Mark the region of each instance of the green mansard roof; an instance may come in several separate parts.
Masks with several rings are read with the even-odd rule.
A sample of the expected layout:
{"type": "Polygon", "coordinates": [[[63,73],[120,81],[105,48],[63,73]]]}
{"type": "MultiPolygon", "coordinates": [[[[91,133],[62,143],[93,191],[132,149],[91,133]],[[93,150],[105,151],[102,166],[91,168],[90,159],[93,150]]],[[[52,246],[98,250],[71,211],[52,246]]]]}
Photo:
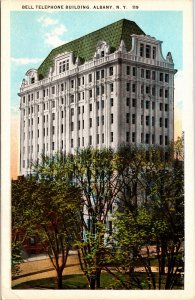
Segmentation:
{"type": "Polygon", "coordinates": [[[109,25],[70,42],[62,45],[52,50],[43,62],[38,69],[39,78],[41,79],[47,76],[49,69],[53,64],[53,58],[59,54],[63,52],[68,52],[72,51],[74,55],[74,58],[79,57],[82,63],[88,61],[92,59],[96,50],[97,43],[100,41],[106,41],[110,46],[111,53],[113,53],[120,45],[121,40],[125,41],[125,45],[128,52],[131,48],[131,40],[130,36],[133,34],[139,34],[137,35],[145,34],[139,27],[135,22],[123,19],[109,25]]]}

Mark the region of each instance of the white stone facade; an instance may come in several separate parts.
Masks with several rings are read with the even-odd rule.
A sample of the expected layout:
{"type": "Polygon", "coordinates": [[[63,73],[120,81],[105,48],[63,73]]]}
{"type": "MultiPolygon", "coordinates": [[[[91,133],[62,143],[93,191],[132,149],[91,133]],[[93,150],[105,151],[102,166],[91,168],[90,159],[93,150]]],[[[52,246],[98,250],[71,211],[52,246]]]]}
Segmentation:
{"type": "Polygon", "coordinates": [[[110,45],[104,41],[98,41],[93,59],[82,64],[78,58],[74,61],[74,53],[67,52],[57,55],[54,60],[54,67],[49,70],[48,77],[38,81],[37,69],[30,69],[26,74],[26,79],[22,83],[19,95],[21,99],[20,104],[21,117],[20,134],[20,174],[28,175],[31,163],[40,158],[42,153],[52,155],[57,152],[73,152],[75,148],[91,146],[99,148],[104,147],[112,147],[116,149],[121,143],[130,143],[150,145],[154,144],[167,145],[169,141],[173,140],[174,130],[174,74],[176,73],[170,52],[164,60],[161,50],[161,42],[149,36],[132,34],[132,48],[128,53],[123,40],[115,53],[110,53],[110,45]]]}

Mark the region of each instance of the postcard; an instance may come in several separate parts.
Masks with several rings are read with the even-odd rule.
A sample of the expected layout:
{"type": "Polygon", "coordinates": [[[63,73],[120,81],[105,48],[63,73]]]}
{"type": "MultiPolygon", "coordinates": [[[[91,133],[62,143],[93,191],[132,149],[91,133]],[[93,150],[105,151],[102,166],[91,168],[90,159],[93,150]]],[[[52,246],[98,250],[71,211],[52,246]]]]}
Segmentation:
{"type": "Polygon", "coordinates": [[[2,0],[1,93],[1,250],[1,299],[186,299],[195,299],[194,279],[195,273],[194,164],[193,39],[192,0],[158,1],[145,0],[123,1],[80,1],[54,0],[42,1],[2,0]]]}

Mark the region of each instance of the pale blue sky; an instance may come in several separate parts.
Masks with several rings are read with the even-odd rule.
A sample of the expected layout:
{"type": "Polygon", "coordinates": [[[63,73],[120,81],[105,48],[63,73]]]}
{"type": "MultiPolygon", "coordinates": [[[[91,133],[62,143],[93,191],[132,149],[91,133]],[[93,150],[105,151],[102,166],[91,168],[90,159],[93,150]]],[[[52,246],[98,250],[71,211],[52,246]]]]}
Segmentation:
{"type": "Polygon", "coordinates": [[[63,11],[51,13],[39,11],[17,11],[11,12],[11,99],[12,113],[17,112],[19,105],[19,99],[17,95],[22,80],[25,76],[26,71],[31,68],[37,68],[52,49],[66,42],[68,42],[121,19],[125,18],[136,22],[139,27],[147,34],[155,37],[163,42],[162,47],[163,54],[166,58],[167,51],[171,51],[174,61],[176,70],[182,70],[182,12],[178,11],[99,11],[63,11]]]}

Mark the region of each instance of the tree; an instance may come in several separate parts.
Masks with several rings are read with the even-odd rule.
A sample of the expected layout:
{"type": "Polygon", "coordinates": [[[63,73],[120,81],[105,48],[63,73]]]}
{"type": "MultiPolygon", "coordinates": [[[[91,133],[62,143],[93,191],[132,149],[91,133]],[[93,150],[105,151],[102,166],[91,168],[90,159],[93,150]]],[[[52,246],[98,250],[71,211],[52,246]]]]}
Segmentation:
{"type": "Polygon", "coordinates": [[[78,188],[69,183],[66,176],[62,177],[61,171],[64,166],[60,164],[61,159],[57,156],[51,159],[47,157],[43,157],[42,163],[36,165],[33,169],[33,175],[25,179],[27,183],[27,187],[33,186],[33,190],[29,190],[28,198],[22,196],[17,200],[22,203],[23,207],[22,213],[26,216],[24,226],[29,236],[37,236],[49,257],[53,266],[56,271],[57,286],[58,290],[62,288],[62,274],[66,265],[69,249],[78,237],[78,228],[77,228],[81,199],[81,194],[78,188]]]}
{"type": "Polygon", "coordinates": [[[106,242],[105,235],[107,231],[106,224],[108,220],[109,211],[112,207],[113,203],[117,196],[119,188],[117,179],[118,175],[116,171],[114,160],[115,155],[112,149],[105,149],[99,150],[97,149],[87,148],[76,151],[78,152],[72,157],[71,168],[75,181],[82,191],[83,197],[83,209],[81,212],[81,219],[82,221],[81,226],[83,229],[83,241],[78,244],[80,248],[79,253],[81,267],[88,280],[91,289],[100,288],[100,278],[102,267],[102,263],[106,249],[106,242]]]}
{"type": "MultiPolygon", "coordinates": [[[[113,237],[119,248],[115,254],[120,266],[123,266],[122,270],[126,269],[131,276],[131,281],[125,283],[127,287],[132,285],[132,278],[135,282],[134,270],[137,263],[145,269],[147,276],[148,288],[159,289],[163,288],[170,289],[174,287],[181,267],[181,248],[184,238],[184,225],[183,164],[174,153],[173,145],[165,150],[157,147],[153,147],[145,150],[136,149],[127,156],[119,156],[119,166],[120,178],[125,184],[121,186],[130,191],[135,190],[128,198],[124,196],[126,191],[122,190],[120,199],[122,210],[116,217],[115,226],[116,230],[113,237]],[[158,280],[151,267],[152,255],[151,249],[153,249],[153,254],[157,258],[158,264],[158,280]],[[134,200],[141,190],[144,196],[140,202],[134,200]],[[128,258],[124,261],[121,253],[125,253],[128,258]]],[[[142,288],[138,279],[136,278],[138,286],[142,288]]]]}

